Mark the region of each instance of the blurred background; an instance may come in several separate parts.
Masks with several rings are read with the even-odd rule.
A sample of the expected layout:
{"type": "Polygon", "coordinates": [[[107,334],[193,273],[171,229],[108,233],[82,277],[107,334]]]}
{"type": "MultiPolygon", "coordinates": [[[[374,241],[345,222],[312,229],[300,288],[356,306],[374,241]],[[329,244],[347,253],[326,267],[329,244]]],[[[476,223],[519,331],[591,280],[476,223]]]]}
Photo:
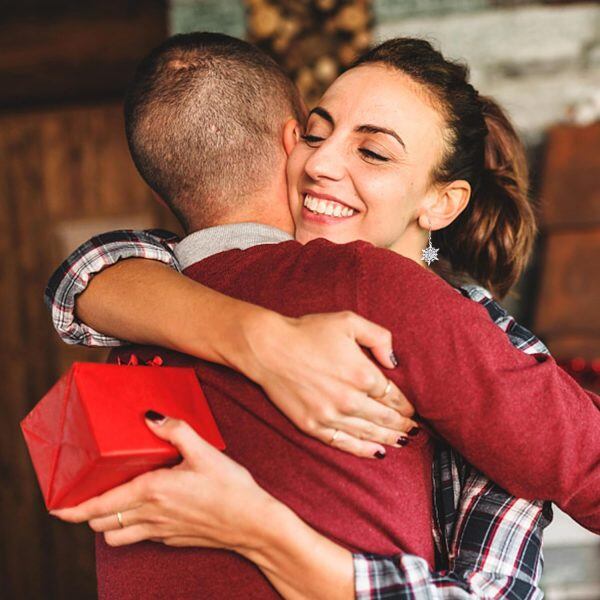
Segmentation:
{"type": "MultiPolygon", "coordinates": [[[[314,103],[326,86],[374,41],[401,35],[428,37],[449,57],[465,60],[471,67],[473,82],[482,93],[492,95],[507,108],[527,144],[532,174],[532,196],[539,208],[540,238],[532,264],[506,305],[526,325],[533,329],[582,384],[599,392],[600,360],[600,9],[599,3],[509,0],[118,0],[5,0],[0,4],[0,334],[2,338],[0,361],[0,595],[5,598],[95,598],[92,536],[86,527],[67,526],[48,516],[17,424],[74,360],[103,360],[103,352],[69,347],[59,342],[42,301],[44,285],[57,264],[80,243],[95,233],[116,228],[177,227],[167,213],[154,200],[132,165],[124,139],[121,104],[124,90],[138,60],[169,34],[197,30],[219,31],[254,41],[273,56],[291,73],[309,103],[314,103]]],[[[546,570],[544,586],[549,599],[600,599],[600,538],[585,532],[563,515],[558,514],[545,539],[546,570]]]]}

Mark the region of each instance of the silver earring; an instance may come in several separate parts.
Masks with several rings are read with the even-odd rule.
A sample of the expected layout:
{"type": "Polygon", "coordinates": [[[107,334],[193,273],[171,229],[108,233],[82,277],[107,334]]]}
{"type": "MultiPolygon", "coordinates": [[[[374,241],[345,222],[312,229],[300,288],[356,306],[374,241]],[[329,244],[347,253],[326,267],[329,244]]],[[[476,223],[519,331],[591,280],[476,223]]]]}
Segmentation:
{"type": "Polygon", "coordinates": [[[438,255],[439,249],[433,247],[432,242],[432,229],[431,222],[428,217],[429,227],[428,246],[422,250],[422,255],[421,260],[427,263],[428,267],[432,263],[439,260],[438,255]]]}

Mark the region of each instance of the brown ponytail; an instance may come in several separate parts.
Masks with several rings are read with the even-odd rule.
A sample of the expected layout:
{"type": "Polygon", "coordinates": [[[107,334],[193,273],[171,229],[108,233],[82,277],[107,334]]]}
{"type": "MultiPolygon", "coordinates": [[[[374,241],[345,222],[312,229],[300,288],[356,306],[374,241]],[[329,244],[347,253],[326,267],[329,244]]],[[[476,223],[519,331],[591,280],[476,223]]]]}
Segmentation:
{"type": "MultiPolygon", "coordinates": [[[[381,63],[400,70],[425,86],[443,112],[448,130],[444,157],[432,174],[433,181],[440,184],[463,178],[470,183],[472,191],[469,204],[456,220],[444,229],[434,232],[433,240],[449,263],[453,272],[450,279],[466,274],[502,298],[518,280],[529,258],[536,232],[534,213],[528,198],[528,174],[524,148],[507,116],[492,99],[481,96],[468,82],[468,70],[464,65],[448,61],[426,41],[412,38],[399,38],[385,42],[364,55],[356,64],[381,63]]],[[[439,274],[444,275],[443,264],[439,274]]]]}

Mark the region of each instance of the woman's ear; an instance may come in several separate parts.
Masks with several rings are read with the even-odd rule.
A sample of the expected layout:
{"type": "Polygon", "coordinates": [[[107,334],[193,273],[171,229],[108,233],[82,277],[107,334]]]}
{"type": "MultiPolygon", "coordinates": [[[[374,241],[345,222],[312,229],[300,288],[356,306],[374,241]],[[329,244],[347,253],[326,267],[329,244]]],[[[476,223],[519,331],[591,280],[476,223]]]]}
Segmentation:
{"type": "Polygon", "coordinates": [[[283,145],[287,156],[289,156],[293,149],[300,139],[302,132],[299,122],[295,119],[289,119],[285,124],[283,130],[283,145]]]}
{"type": "Polygon", "coordinates": [[[419,226],[423,229],[427,229],[437,230],[448,226],[460,215],[467,206],[471,195],[471,186],[466,180],[455,180],[445,185],[440,189],[421,215],[419,217],[419,226]]]}

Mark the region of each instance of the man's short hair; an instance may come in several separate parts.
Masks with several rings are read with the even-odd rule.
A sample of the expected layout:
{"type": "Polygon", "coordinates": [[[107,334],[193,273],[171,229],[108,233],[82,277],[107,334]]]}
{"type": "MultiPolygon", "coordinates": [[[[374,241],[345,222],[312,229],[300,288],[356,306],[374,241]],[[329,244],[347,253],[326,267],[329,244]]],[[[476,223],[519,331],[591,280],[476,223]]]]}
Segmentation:
{"type": "Polygon", "coordinates": [[[227,201],[256,193],[268,186],[282,157],[282,126],[288,118],[302,119],[303,108],[296,88],[278,65],[262,51],[247,42],[221,34],[199,32],[173,36],[151,52],[140,64],[126,96],[125,107],[126,134],[133,160],[145,181],[171,208],[186,229],[210,223],[218,214],[233,208],[227,201]]]}

